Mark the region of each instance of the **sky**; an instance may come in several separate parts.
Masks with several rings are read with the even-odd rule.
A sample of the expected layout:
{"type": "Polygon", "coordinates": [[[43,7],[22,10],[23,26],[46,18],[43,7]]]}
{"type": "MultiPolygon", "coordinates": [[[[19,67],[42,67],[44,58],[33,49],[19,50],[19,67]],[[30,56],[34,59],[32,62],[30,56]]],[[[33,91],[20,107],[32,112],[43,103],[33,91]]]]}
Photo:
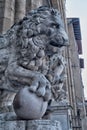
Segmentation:
{"type": "Polygon", "coordinates": [[[80,18],[80,25],[81,29],[82,41],[83,55],[79,57],[83,57],[84,59],[84,63],[85,67],[86,68],[82,69],[82,77],[83,81],[84,89],[85,98],[87,99],[87,0],[66,0],[66,13],[67,17],[76,17],[80,18]]]}

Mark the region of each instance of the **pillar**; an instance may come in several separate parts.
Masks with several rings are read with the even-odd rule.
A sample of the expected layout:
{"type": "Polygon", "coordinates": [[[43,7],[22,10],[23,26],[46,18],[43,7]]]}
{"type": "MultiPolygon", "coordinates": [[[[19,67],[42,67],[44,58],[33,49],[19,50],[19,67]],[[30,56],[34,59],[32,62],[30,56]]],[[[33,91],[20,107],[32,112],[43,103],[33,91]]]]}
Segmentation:
{"type": "Polygon", "coordinates": [[[15,0],[0,0],[0,31],[1,33],[5,33],[11,26],[14,22],[14,10],[15,0]]]}
{"type": "Polygon", "coordinates": [[[15,22],[17,22],[25,16],[26,10],[26,0],[15,0],[15,22]]]}
{"type": "Polygon", "coordinates": [[[39,7],[43,5],[43,0],[35,0],[37,1],[33,0],[26,0],[26,12],[27,12],[31,10],[39,7]]]}

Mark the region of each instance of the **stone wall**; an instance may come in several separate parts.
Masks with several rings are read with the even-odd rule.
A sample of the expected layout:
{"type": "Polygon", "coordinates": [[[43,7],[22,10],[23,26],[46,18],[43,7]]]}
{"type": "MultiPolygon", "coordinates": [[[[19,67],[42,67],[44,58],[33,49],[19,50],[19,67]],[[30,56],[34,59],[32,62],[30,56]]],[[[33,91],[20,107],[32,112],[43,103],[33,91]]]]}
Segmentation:
{"type": "Polygon", "coordinates": [[[78,52],[77,45],[74,34],[73,27],[72,23],[69,23],[68,21],[68,29],[69,41],[70,45],[68,53],[69,53],[68,56],[69,54],[68,63],[68,70],[70,74],[70,76],[68,76],[69,87],[68,90],[69,98],[69,102],[73,109],[72,110],[72,126],[76,129],[74,130],[78,129],[76,128],[77,126],[79,130],[82,126],[82,120],[85,116],[86,115],[85,111],[84,100],[84,94],[83,89],[84,89],[83,87],[81,75],[81,71],[79,63],[79,57],[78,52]]]}
{"type": "Polygon", "coordinates": [[[87,115],[82,121],[82,130],[87,130],[87,115]]]}

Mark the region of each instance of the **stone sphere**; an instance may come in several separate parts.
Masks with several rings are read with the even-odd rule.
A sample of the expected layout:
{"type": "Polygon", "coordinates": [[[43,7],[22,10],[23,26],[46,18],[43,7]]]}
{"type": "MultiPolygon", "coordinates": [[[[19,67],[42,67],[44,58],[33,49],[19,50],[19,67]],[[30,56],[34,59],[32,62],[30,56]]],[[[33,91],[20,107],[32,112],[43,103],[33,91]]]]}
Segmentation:
{"type": "Polygon", "coordinates": [[[47,102],[43,100],[43,99],[42,97],[38,97],[36,94],[29,91],[29,88],[25,87],[27,88],[22,88],[16,95],[13,101],[13,104],[14,110],[17,116],[22,119],[31,119],[29,120],[34,119],[39,119],[43,116],[46,111],[47,107],[47,102]]]}

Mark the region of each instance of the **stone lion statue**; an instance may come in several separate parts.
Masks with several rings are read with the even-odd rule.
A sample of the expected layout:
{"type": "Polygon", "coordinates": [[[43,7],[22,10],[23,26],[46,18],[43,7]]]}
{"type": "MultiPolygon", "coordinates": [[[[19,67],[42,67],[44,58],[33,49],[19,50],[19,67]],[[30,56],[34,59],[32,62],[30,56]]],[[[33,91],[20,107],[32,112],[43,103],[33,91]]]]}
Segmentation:
{"type": "Polygon", "coordinates": [[[44,101],[49,101],[50,97],[51,98],[52,94],[55,96],[53,96],[56,100],[58,97],[54,92],[53,86],[54,88],[58,88],[58,83],[61,87],[62,85],[62,79],[60,75],[63,75],[64,65],[65,65],[64,61],[63,56],[59,54],[61,46],[67,46],[68,44],[68,38],[65,31],[64,26],[59,13],[56,9],[45,7],[40,7],[37,9],[33,10],[26,15],[22,20],[17,23],[14,24],[6,33],[7,34],[0,35],[0,94],[1,106],[3,106],[11,103],[11,100],[13,100],[14,95],[22,88],[28,87],[31,92],[43,98],[44,101]],[[52,92],[53,89],[53,94],[52,92]]]}

